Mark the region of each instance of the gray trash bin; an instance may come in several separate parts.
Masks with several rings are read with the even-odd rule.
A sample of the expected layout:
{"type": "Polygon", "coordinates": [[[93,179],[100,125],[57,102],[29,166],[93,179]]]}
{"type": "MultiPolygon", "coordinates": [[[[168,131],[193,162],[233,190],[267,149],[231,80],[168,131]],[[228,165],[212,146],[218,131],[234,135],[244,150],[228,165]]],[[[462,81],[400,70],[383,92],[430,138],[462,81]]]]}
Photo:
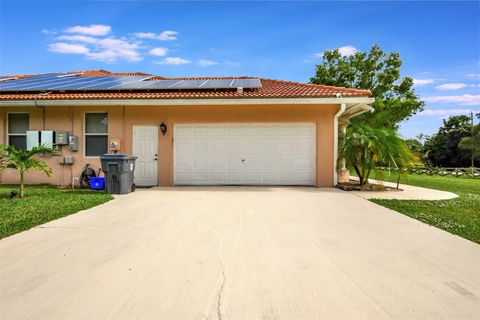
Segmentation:
{"type": "Polygon", "coordinates": [[[126,194],[134,191],[135,189],[134,179],[135,161],[137,157],[124,154],[105,154],[100,157],[102,170],[105,176],[105,189],[107,193],[114,194],[126,194]]]}

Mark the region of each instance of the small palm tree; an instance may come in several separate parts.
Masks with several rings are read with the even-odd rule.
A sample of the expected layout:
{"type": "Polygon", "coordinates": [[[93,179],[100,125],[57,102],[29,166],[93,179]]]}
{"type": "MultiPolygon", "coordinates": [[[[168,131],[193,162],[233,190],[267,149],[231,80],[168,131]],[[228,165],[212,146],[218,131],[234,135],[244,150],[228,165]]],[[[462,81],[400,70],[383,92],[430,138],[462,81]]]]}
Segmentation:
{"type": "Polygon", "coordinates": [[[18,171],[20,175],[20,182],[19,180],[20,188],[19,197],[24,198],[24,174],[31,169],[43,171],[47,176],[51,176],[52,171],[46,162],[34,156],[40,153],[53,151],[55,150],[43,145],[38,147],[33,147],[30,151],[19,150],[12,146],[0,145],[0,172],[8,168],[14,169],[18,171]]]}
{"type": "Polygon", "coordinates": [[[359,178],[361,187],[368,184],[368,180],[372,172],[379,171],[379,167],[388,167],[396,169],[400,169],[408,167],[413,164],[414,156],[394,129],[379,128],[375,128],[363,123],[357,123],[353,122],[347,129],[347,134],[339,138],[340,142],[339,155],[345,159],[347,166],[353,167],[359,178]]]}

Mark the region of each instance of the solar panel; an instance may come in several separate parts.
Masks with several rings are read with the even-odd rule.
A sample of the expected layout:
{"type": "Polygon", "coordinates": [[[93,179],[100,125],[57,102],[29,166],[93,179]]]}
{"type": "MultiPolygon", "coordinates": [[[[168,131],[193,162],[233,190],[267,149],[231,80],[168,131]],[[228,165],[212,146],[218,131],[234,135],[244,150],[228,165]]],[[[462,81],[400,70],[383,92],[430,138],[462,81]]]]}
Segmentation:
{"type": "Polygon", "coordinates": [[[235,79],[233,82],[232,87],[255,88],[260,88],[262,87],[260,79],[235,79]]]}
{"type": "Polygon", "coordinates": [[[222,79],[220,80],[208,80],[204,85],[203,83],[202,88],[217,89],[231,88],[230,86],[234,79],[222,79]]]}
{"type": "Polygon", "coordinates": [[[26,84],[31,84],[43,81],[50,79],[54,79],[60,74],[56,73],[58,74],[47,74],[35,76],[30,76],[22,79],[14,80],[9,81],[0,83],[0,89],[7,88],[15,87],[19,85],[26,84]]]}
{"type": "Polygon", "coordinates": [[[76,89],[82,86],[89,84],[93,84],[101,81],[104,80],[104,77],[96,76],[92,76],[90,77],[78,77],[72,78],[72,81],[64,82],[48,85],[48,88],[45,90],[65,90],[76,89]]]}
{"type": "Polygon", "coordinates": [[[145,81],[151,76],[91,76],[85,77],[78,74],[65,74],[53,73],[16,80],[0,81],[0,91],[40,91],[69,90],[73,91],[78,90],[84,91],[103,90],[173,90],[190,89],[197,90],[220,89],[233,89],[238,87],[249,88],[261,88],[261,81],[258,79],[239,79],[233,78],[215,79],[168,80],[151,80],[145,81]]]}
{"type": "Polygon", "coordinates": [[[39,81],[32,83],[28,83],[18,84],[15,88],[15,89],[20,90],[48,90],[55,86],[59,84],[66,84],[71,83],[77,81],[77,78],[62,78],[54,77],[56,78],[51,78],[43,79],[39,81]]]}

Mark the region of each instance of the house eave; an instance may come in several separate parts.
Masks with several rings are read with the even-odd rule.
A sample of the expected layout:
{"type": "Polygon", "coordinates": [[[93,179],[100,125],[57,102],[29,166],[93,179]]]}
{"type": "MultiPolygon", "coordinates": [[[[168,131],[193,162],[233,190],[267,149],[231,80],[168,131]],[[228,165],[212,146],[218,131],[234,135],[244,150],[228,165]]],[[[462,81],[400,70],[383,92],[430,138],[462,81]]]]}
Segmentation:
{"type": "Polygon", "coordinates": [[[301,105],[341,104],[344,103],[349,106],[358,105],[366,105],[374,102],[374,98],[368,97],[322,97],[318,98],[257,98],[227,99],[78,99],[74,100],[66,99],[47,99],[11,100],[0,100],[0,107],[5,106],[37,106],[41,107],[56,106],[125,106],[172,106],[223,105],[290,105],[294,104],[301,105]]]}

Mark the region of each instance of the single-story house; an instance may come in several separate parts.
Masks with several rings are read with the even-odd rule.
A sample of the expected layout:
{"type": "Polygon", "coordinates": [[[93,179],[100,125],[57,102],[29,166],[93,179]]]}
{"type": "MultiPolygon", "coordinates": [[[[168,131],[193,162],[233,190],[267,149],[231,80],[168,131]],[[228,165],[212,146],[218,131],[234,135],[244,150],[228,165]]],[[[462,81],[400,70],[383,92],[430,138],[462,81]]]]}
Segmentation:
{"type": "MultiPolygon", "coordinates": [[[[102,70],[0,77],[0,143],[26,149],[33,145],[45,143],[56,145],[59,150],[57,154],[38,155],[50,164],[54,173],[51,178],[33,170],[26,175],[26,183],[49,183],[62,186],[71,186],[73,177],[78,177],[87,163],[97,170],[100,166],[100,156],[105,153],[123,153],[136,155],[135,182],[137,186],[210,185],[307,185],[321,187],[333,187],[337,181],[337,154],[338,132],[344,128],[349,118],[371,110],[370,104],[374,101],[371,91],[251,77],[216,77],[168,78],[142,73],[114,73],[102,70]]],[[[18,177],[14,171],[6,170],[0,176],[0,184],[18,183],[18,177]]]]}

